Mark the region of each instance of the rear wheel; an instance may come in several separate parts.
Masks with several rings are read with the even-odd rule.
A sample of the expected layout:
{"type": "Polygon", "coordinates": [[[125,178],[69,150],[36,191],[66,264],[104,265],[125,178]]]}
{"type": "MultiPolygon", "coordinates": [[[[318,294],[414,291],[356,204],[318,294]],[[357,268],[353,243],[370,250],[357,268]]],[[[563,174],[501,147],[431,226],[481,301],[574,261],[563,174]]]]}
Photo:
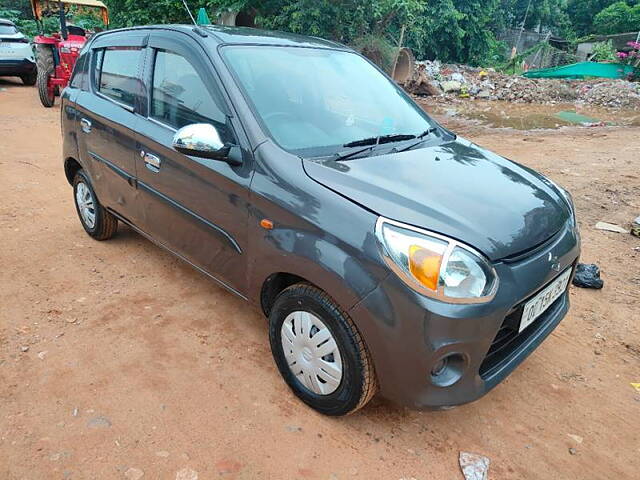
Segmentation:
{"type": "Polygon", "coordinates": [[[32,86],[36,84],[37,80],[37,70],[34,70],[34,71],[28,74],[21,75],[21,79],[24,84],[28,86],[32,86]]]}
{"type": "Polygon", "coordinates": [[[77,212],[81,222],[86,232],[92,237],[97,240],[108,240],[116,233],[117,227],[117,219],[101,205],[98,201],[89,179],[84,170],[79,170],[76,174],[73,184],[74,192],[74,200],[77,212]]]}
{"type": "Polygon", "coordinates": [[[43,106],[48,108],[53,106],[55,102],[55,95],[54,90],[49,88],[49,83],[54,71],[54,61],[52,48],[46,45],[37,45],[37,82],[40,100],[43,106]]]}

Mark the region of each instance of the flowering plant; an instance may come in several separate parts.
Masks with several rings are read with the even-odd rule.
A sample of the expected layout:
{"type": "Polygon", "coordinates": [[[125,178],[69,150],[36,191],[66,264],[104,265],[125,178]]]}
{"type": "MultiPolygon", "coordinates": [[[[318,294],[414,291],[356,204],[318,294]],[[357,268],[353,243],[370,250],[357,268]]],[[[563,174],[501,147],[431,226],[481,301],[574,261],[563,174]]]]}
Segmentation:
{"type": "Polygon", "coordinates": [[[628,65],[639,66],[640,64],[640,42],[628,42],[627,45],[632,49],[627,52],[617,52],[616,55],[621,62],[628,65]]]}

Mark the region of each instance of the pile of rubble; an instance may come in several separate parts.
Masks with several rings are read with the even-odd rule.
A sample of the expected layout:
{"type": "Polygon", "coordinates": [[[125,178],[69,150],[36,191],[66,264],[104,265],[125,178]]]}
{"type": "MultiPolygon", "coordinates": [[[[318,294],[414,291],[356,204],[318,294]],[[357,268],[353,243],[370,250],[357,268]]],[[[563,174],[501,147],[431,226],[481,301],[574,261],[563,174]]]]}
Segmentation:
{"type": "Polygon", "coordinates": [[[494,100],[501,100],[522,103],[539,103],[580,102],[616,108],[640,108],[640,84],[622,80],[572,81],[557,79],[531,79],[520,76],[509,75],[497,72],[493,69],[484,69],[458,65],[441,64],[437,61],[417,62],[413,76],[403,87],[410,93],[421,96],[437,96],[494,100]]]}
{"type": "Polygon", "coordinates": [[[617,80],[619,81],[581,82],[577,89],[579,99],[589,104],[600,105],[616,108],[640,108],[640,83],[617,80]]]}

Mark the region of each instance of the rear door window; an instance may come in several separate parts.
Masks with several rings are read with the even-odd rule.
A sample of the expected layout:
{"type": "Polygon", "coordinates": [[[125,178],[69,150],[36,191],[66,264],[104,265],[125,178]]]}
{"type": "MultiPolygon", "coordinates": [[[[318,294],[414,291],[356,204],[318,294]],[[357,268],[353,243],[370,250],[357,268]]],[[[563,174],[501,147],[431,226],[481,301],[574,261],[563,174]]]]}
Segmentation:
{"type": "Polygon", "coordinates": [[[98,91],[102,94],[125,105],[133,107],[135,102],[135,97],[140,94],[139,82],[139,67],[142,56],[142,52],[140,48],[134,47],[118,47],[114,48],[108,48],[103,51],[101,63],[98,63],[98,69],[96,77],[98,91]]]}
{"type": "Polygon", "coordinates": [[[215,126],[223,139],[228,138],[229,132],[226,122],[226,116],[212,97],[203,80],[189,61],[181,55],[163,50],[157,50],[155,56],[150,117],[177,129],[193,123],[209,123],[215,126]]]}

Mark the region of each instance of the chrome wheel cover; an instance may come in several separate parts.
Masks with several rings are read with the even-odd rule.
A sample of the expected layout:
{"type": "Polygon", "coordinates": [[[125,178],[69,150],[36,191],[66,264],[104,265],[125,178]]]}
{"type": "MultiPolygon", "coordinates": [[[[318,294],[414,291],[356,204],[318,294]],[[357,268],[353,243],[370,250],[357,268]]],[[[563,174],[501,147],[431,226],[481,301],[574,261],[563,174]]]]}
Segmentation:
{"type": "Polygon", "coordinates": [[[319,395],[328,395],[334,392],[340,385],[343,373],[341,355],[336,342],[327,326],[317,317],[312,313],[301,311],[296,311],[289,314],[285,319],[281,328],[281,340],[284,354],[290,370],[303,385],[312,392],[319,395]]]}
{"type": "Polygon", "coordinates": [[[96,215],[95,210],[94,200],[90,190],[84,182],[79,182],[76,187],[76,195],[75,195],[77,206],[84,224],[90,229],[93,229],[95,225],[95,219],[96,215]]]}

